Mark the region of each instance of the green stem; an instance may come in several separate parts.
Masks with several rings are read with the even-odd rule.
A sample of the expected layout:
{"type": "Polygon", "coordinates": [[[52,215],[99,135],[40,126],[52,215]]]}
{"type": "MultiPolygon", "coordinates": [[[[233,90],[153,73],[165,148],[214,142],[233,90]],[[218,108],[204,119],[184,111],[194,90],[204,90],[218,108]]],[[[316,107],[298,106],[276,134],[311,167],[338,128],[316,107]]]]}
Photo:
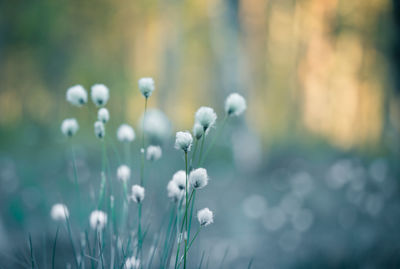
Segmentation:
{"type": "Polygon", "coordinates": [[[201,144],[200,153],[198,163],[198,167],[200,167],[199,164],[202,164],[202,159],[204,144],[206,134],[204,131],[204,133],[201,139],[202,139],[201,144]]]}
{"type": "Polygon", "coordinates": [[[139,203],[138,206],[138,244],[137,259],[140,259],[141,253],[142,243],[141,226],[141,219],[142,203],[139,203]]]}
{"type": "Polygon", "coordinates": [[[195,142],[194,150],[192,156],[190,163],[190,164],[191,169],[193,167],[193,163],[195,163],[196,156],[198,145],[198,139],[196,139],[195,142]]]}
{"type": "MultiPolygon", "coordinates": [[[[197,237],[200,231],[201,227],[202,226],[200,226],[193,238],[192,241],[191,240],[188,246],[187,251],[188,252],[191,246],[197,237]]],[[[181,264],[182,260],[182,257],[178,265],[179,266],[181,264]]]]}
{"type": "Polygon", "coordinates": [[[223,119],[221,127],[217,132],[206,151],[202,160],[200,160],[200,165],[198,166],[202,166],[202,165],[208,154],[213,147],[217,139],[218,139],[222,132],[227,122],[229,116],[225,115],[224,119],[223,119]]]}
{"type": "Polygon", "coordinates": [[[140,152],[141,152],[141,158],[140,177],[140,185],[143,186],[144,186],[144,174],[145,156],[144,147],[145,141],[144,143],[145,133],[144,129],[145,127],[145,119],[147,108],[147,98],[145,98],[145,104],[143,117],[142,126],[142,140],[140,152]]]}
{"type": "Polygon", "coordinates": [[[166,256],[168,252],[167,248],[168,246],[168,241],[173,221],[174,213],[174,208],[172,205],[170,216],[169,223],[167,229],[167,231],[165,237],[164,246],[162,256],[161,263],[162,265],[165,264],[166,256]]]}
{"type": "Polygon", "coordinates": [[[180,250],[181,238],[182,234],[182,230],[183,229],[179,230],[179,214],[180,204],[182,203],[177,203],[177,220],[176,224],[177,242],[177,249],[175,261],[175,265],[174,268],[176,269],[177,267],[179,255],[180,250]]]}
{"type": "Polygon", "coordinates": [[[53,243],[52,259],[52,269],[56,268],[55,267],[55,259],[56,247],[58,236],[59,230],[59,226],[58,224],[55,236],[54,245],[53,243]]]}
{"type": "Polygon", "coordinates": [[[187,151],[185,151],[185,170],[186,174],[185,198],[186,198],[185,201],[186,205],[185,208],[185,231],[184,238],[185,242],[184,257],[184,269],[186,269],[187,251],[187,240],[188,234],[187,236],[188,228],[188,222],[187,218],[188,218],[187,214],[188,208],[188,168],[187,155],[187,151]]]}
{"type": "Polygon", "coordinates": [[[78,216],[81,217],[81,212],[80,208],[81,202],[81,198],[79,186],[78,179],[78,175],[76,161],[75,153],[72,142],[71,145],[71,149],[73,165],[74,176],[74,180],[76,193],[78,197],[78,206],[79,204],[78,208],[79,208],[78,212],[78,216]]]}
{"type": "Polygon", "coordinates": [[[79,263],[77,257],[77,255],[75,247],[73,240],[72,235],[70,224],[69,217],[66,217],[67,229],[67,230],[69,237],[71,245],[73,251],[74,259],[76,264],[76,268],[79,268],[79,263]]]}
{"type": "Polygon", "coordinates": [[[193,196],[193,199],[189,199],[189,204],[191,208],[190,210],[189,223],[188,237],[189,243],[190,241],[190,237],[191,227],[193,211],[195,201],[196,189],[193,189],[191,196],[193,196]],[[190,204],[191,201],[191,206],[190,204]]]}

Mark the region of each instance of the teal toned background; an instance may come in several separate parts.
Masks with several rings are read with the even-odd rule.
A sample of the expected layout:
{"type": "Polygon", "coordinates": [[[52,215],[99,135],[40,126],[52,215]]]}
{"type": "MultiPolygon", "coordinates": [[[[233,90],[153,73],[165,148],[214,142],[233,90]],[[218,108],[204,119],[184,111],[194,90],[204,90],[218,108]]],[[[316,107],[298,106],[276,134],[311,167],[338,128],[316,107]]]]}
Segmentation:
{"type": "MultiPolygon", "coordinates": [[[[225,256],[223,268],[245,268],[252,258],[254,268],[396,268],[400,263],[400,201],[399,197],[400,63],[400,8],[397,1],[381,0],[348,1],[332,0],[204,0],[182,1],[176,0],[142,1],[110,0],[88,1],[17,0],[0,2],[0,258],[0,266],[20,268],[29,261],[27,238],[31,234],[39,256],[44,258],[57,228],[48,215],[53,203],[63,201],[70,207],[71,215],[82,207],[87,214],[93,209],[90,201],[100,182],[100,144],[92,131],[97,112],[93,104],[77,109],[65,101],[67,87],[80,83],[88,90],[94,83],[103,83],[111,89],[108,107],[112,116],[107,128],[110,164],[114,172],[118,164],[116,152],[123,152],[115,137],[117,127],[124,122],[131,124],[140,137],[139,120],[143,112],[143,99],[138,90],[137,79],[148,75],[155,79],[156,90],[149,100],[149,108],[160,108],[171,120],[173,132],[163,146],[163,158],[148,170],[149,183],[144,211],[153,230],[158,230],[168,211],[165,186],[175,171],[184,168],[181,154],[173,149],[174,131],[192,129],[194,113],[202,105],[212,106],[222,120],[224,99],[230,92],[238,92],[246,96],[248,107],[245,115],[230,122],[206,162],[211,179],[210,184],[199,197],[198,208],[206,206],[215,211],[215,223],[203,232],[193,251],[196,263],[205,249],[211,268],[217,268],[225,256]],[[70,146],[60,131],[60,124],[65,117],[77,117],[81,127],[73,142],[76,152],[82,190],[87,194],[84,206],[78,205],[74,195],[70,146]]],[[[138,179],[139,143],[137,138],[132,148],[134,181],[138,179]]],[[[64,267],[70,251],[67,239],[61,236],[60,247],[64,249],[59,266],[64,267]]],[[[84,225],[87,219],[84,215],[75,221],[84,225]]]]}

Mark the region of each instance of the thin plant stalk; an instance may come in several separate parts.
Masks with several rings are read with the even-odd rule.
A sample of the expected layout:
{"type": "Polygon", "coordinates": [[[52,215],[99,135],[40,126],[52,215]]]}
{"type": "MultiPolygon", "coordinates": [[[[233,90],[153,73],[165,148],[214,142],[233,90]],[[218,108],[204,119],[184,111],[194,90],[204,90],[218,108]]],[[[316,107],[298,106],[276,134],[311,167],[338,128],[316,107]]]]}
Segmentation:
{"type": "Polygon", "coordinates": [[[141,254],[142,242],[141,227],[141,223],[142,207],[142,203],[139,203],[138,206],[138,238],[138,245],[137,258],[140,258],[141,254]]]}
{"type": "Polygon", "coordinates": [[[198,139],[196,139],[195,142],[195,144],[192,156],[190,163],[190,167],[192,168],[194,163],[195,163],[197,150],[198,146],[198,139]]]}
{"type": "MultiPolygon", "coordinates": [[[[187,252],[189,251],[193,243],[197,237],[200,231],[201,227],[201,225],[195,234],[192,240],[192,242],[191,240],[188,246],[187,251],[187,252]]],[[[179,263],[178,266],[181,264],[182,260],[182,258],[181,258],[179,263]]]]}
{"type": "Polygon", "coordinates": [[[32,269],[34,269],[36,267],[35,264],[35,260],[34,256],[33,247],[32,243],[31,234],[29,234],[29,243],[30,251],[31,265],[32,269]]]}
{"type": "MultiPolygon", "coordinates": [[[[76,161],[75,151],[74,150],[72,142],[71,145],[71,150],[73,166],[74,180],[76,193],[77,195],[79,206],[77,207],[80,208],[81,202],[81,197],[79,185],[78,180],[78,175],[76,161]]],[[[79,208],[78,212],[79,217],[81,217],[81,210],[79,208]]]]}
{"type": "Polygon", "coordinates": [[[222,132],[227,122],[228,118],[228,117],[226,114],[222,122],[221,128],[218,129],[216,134],[213,138],[211,142],[204,155],[204,158],[200,160],[199,159],[200,163],[199,166],[203,166],[202,165],[204,161],[208,155],[210,151],[213,147],[217,139],[218,139],[222,132]]]}
{"type": "Polygon", "coordinates": [[[179,212],[180,206],[177,202],[177,220],[176,224],[177,236],[177,249],[176,253],[175,264],[174,268],[176,269],[177,267],[179,255],[181,242],[182,236],[182,232],[183,226],[180,230],[179,227],[179,221],[180,223],[179,212]]]}
{"type": "Polygon", "coordinates": [[[201,141],[202,139],[201,143],[200,152],[198,163],[198,167],[202,164],[202,160],[204,145],[206,133],[205,131],[204,134],[202,136],[201,141]]]}
{"type": "Polygon", "coordinates": [[[141,158],[140,177],[140,185],[143,186],[144,186],[144,170],[145,162],[144,149],[145,131],[144,132],[145,124],[145,120],[147,108],[147,98],[145,98],[145,102],[143,118],[142,125],[142,134],[141,148],[140,150],[141,154],[141,158]]]}
{"type": "Polygon", "coordinates": [[[161,261],[161,265],[163,265],[165,260],[166,260],[166,256],[168,252],[168,248],[167,250],[168,245],[168,241],[171,230],[171,226],[173,222],[174,214],[174,207],[171,207],[171,211],[168,225],[167,230],[165,236],[164,246],[161,261]]]}
{"type": "Polygon", "coordinates": [[[76,265],[77,268],[81,267],[79,265],[79,264],[76,251],[75,246],[73,240],[71,229],[69,218],[70,217],[66,217],[66,222],[67,230],[71,245],[73,252],[74,258],[76,265]]]}
{"type": "Polygon", "coordinates": [[[187,251],[188,226],[188,218],[187,214],[188,208],[188,168],[187,155],[187,151],[185,151],[185,170],[186,174],[185,191],[185,204],[186,202],[185,209],[185,220],[186,218],[185,225],[185,230],[184,239],[185,243],[184,256],[184,269],[186,269],[187,251]]]}
{"type": "Polygon", "coordinates": [[[59,226],[58,224],[57,228],[54,241],[53,245],[52,256],[52,269],[56,268],[55,267],[55,261],[56,247],[58,236],[59,230],[59,226]]]}
{"type": "Polygon", "coordinates": [[[189,198],[189,203],[191,208],[190,211],[189,222],[188,239],[190,242],[190,236],[191,228],[192,218],[194,206],[196,193],[196,189],[193,189],[191,196],[190,200],[189,198]],[[193,199],[192,197],[193,195],[193,199]],[[190,203],[191,201],[191,205],[190,203]]]}

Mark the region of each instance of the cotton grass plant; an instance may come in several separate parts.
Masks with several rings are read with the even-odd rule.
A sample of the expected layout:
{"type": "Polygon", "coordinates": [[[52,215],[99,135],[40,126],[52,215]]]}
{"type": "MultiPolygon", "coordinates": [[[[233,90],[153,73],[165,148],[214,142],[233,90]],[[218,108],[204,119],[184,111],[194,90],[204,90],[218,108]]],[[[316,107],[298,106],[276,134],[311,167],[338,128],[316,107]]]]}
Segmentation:
{"type": "MultiPolygon", "coordinates": [[[[225,102],[225,115],[221,122],[217,122],[218,116],[212,107],[201,106],[195,113],[192,131],[178,131],[175,135],[174,147],[184,160],[166,185],[166,196],[170,199],[171,206],[168,221],[161,227],[160,231],[151,236],[149,227],[144,225],[143,204],[152,202],[145,198],[148,177],[145,171],[157,162],[163,162],[163,146],[167,143],[171,145],[171,125],[162,112],[155,109],[147,110],[148,102],[156,88],[153,78],[141,78],[138,83],[138,88],[143,98],[144,108],[140,123],[140,131],[139,152],[131,156],[132,146],[136,137],[135,130],[128,124],[124,123],[118,126],[115,138],[107,132],[109,121],[115,121],[106,107],[111,95],[108,87],[102,84],[96,84],[91,87],[91,98],[95,107],[98,108],[96,119],[93,123],[94,134],[101,150],[101,169],[98,173],[97,187],[98,191],[92,198],[95,202],[87,205],[90,212],[86,217],[86,224],[76,223],[73,230],[70,220],[82,213],[69,211],[68,205],[61,203],[54,204],[50,211],[50,216],[58,226],[64,226],[69,238],[73,255],[72,267],[79,268],[188,268],[194,261],[189,251],[199,235],[201,230],[214,222],[214,215],[211,209],[205,208],[195,212],[196,195],[201,195],[202,190],[210,185],[208,171],[203,167],[204,161],[220,135],[229,118],[239,116],[246,110],[246,100],[237,93],[229,95],[225,102]],[[112,143],[113,138],[118,140],[124,152],[124,157],[116,159],[118,163],[115,167],[111,165],[108,148],[110,144],[119,157],[118,148],[112,143]],[[132,167],[133,156],[137,156],[140,161],[139,172],[132,167]],[[197,219],[197,225],[192,220],[194,214],[197,219]],[[197,226],[196,232],[191,231],[193,225],[197,226]],[[208,144],[207,136],[214,136],[208,144]],[[146,240],[151,247],[144,247],[146,240]],[[211,129],[217,129],[215,135],[211,129]],[[151,243],[149,238],[155,238],[151,243]],[[79,231],[76,235],[72,231],[79,231]],[[132,213],[137,210],[137,215],[132,213]]],[[[66,100],[75,107],[89,105],[86,89],[78,85],[67,89],[66,100]]],[[[61,132],[70,140],[78,134],[79,126],[76,118],[66,118],[61,125],[61,132]]],[[[74,151],[72,150],[75,184],[80,208],[87,204],[81,204],[79,188],[79,172],[76,168],[74,151]]],[[[57,228],[53,249],[52,265],[54,269],[57,258],[56,251],[59,228],[57,228]]],[[[157,178],[166,177],[161,170],[157,178]]]]}

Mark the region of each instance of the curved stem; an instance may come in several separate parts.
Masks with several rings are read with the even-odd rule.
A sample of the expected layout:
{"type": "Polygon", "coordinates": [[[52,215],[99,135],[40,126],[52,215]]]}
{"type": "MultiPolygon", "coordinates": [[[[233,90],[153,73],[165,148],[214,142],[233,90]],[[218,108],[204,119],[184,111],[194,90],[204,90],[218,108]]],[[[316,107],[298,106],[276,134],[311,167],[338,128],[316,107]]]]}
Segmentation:
{"type": "Polygon", "coordinates": [[[187,155],[187,151],[185,151],[185,170],[186,174],[185,191],[185,204],[186,202],[185,209],[185,230],[184,239],[185,243],[184,256],[184,269],[186,269],[187,251],[187,240],[188,234],[187,236],[188,228],[188,218],[187,214],[188,208],[188,168],[187,155]]]}
{"type": "Polygon", "coordinates": [[[200,152],[198,163],[198,165],[196,166],[200,167],[198,166],[202,164],[202,159],[203,153],[204,143],[206,134],[204,131],[204,133],[201,139],[202,139],[201,143],[200,152]]]}

